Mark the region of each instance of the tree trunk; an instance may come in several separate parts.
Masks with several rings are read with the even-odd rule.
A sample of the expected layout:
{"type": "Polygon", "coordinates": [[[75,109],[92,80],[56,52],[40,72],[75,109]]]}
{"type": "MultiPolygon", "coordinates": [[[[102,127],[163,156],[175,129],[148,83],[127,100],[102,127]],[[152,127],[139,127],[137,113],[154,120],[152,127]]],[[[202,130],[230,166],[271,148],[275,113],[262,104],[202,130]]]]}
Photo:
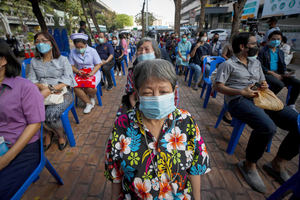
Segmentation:
{"type": "Polygon", "coordinates": [[[245,4],[247,0],[239,0],[233,4],[233,9],[234,13],[233,17],[232,26],[231,32],[230,41],[231,42],[233,38],[233,36],[239,32],[240,21],[241,17],[245,4]]]}
{"type": "Polygon", "coordinates": [[[44,18],[39,7],[39,0],[30,0],[30,1],[32,5],[32,10],[36,17],[40,26],[42,31],[48,31],[44,18]]]}
{"type": "Polygon", "coordinates": [[[144,0],[142,9],[141,14],[142,29],[142,38],[145,37],[145,29],[144,14],[145,4],[145,0],[144,0]]]}
{"type": "Polygon", "coordinates": [[[206,5],[208,0],[200,0],[201,7],[200,12],[199,23],[198,32],[199,32],[203,31],[203,27],[205,18],[205,5],[206,5]]]}
{"type": "Polygon", "coordinates": [[[93,6],[91,2],[89,2],[88,5],[90,12],[91,17],[98,33],[98,35],[101,31],[98,24],[97,19],[96,19],[94,10],[93,6]]]}
{"type": "Polygon", "coordinates": [[[174,29],[175,33],[179,33],[177,34],[180,35],[180,28],[181,12],[181,0],[174,0],[175,8],[175,14],[174,29]]]}
{"type": "Polygon", "coordinates": [[[85,19],[86,17],[86,22],[88,25],[88,26],[92,39],[94,39],[94,36],[93,36],[89,21],[87,15],[84,5],[84,0],[81,0],[81,5],[84,13],[85,19]]]}

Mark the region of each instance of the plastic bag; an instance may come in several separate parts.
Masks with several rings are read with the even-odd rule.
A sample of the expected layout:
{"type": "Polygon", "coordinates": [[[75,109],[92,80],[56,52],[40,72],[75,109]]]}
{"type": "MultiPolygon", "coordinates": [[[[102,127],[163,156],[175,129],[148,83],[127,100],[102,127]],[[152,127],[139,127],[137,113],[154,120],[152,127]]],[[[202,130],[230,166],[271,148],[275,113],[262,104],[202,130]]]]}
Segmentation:
{"type": "Polygon", "coordinates": [[[258,96],[253,98],[254,102],[254,104],[258,107],[263,109],[275,111],[279,111],[283,109],[284,108],[284,104],[282,102],[271,90],[267,89],[263,90],[258,90],[258,96]]]}

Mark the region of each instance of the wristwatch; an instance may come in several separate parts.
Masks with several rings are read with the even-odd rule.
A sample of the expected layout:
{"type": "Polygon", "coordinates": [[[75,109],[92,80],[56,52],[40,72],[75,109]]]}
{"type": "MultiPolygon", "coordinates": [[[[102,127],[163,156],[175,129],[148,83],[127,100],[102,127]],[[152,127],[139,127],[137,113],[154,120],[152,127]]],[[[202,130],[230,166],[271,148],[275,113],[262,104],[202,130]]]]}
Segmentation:
{"type": "Polygon", "coordinates": [[[52,86],[54,85],[49,84],[48,87],[51,93],[51,94],[55,93],[56,89],[52,86]]]}

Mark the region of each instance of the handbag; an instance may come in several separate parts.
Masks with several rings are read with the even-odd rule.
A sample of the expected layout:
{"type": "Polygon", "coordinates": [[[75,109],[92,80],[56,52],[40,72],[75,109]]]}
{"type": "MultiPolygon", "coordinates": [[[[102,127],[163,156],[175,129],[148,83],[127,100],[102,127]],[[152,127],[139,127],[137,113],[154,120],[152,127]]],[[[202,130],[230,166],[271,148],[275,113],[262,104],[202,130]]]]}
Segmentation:
{"type": "Polygon", "coordinates": [[[284,107],[284,105],[280,99],[269,89],[264,89],[266,90],[258,90],[258,96],[253,98],[254,104],[258,107],[263,109],[275,111],[279,111],[283,109],[284,107]]]}
{"type": "Polygon", "coordinates": [[[64,102],[64,94],[68,92],[66,91],[68,91],[66,86],[64,87],[63,87],[61,92],[57,94],[51,94],[44,99],[44,105],[51,105],[60,104],[64,102]]]}

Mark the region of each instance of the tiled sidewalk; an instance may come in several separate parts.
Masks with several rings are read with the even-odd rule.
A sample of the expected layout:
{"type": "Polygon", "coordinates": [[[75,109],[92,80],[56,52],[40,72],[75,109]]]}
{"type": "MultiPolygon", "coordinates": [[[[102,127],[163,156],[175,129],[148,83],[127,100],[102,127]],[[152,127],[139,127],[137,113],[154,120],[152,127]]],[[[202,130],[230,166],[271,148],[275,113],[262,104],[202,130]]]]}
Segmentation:
{"type": "MultiPolygon", "coordinates": [[[[104,154],[105,144],[113,125],[116,112],[120,104],[126,80],[126,76],[116,77],[117,83],[117,87],[108,92],[103,89],[102,107],[96,106],[94,110],[88,115],[84,115],[81,108],[76,108],[79,115],[80,124],[77,125],[70,114],[70,118],[76,140],[77,146],[73,148],[67,147],[63,152],[59,151],[56,144],[53,144],[50,149],[46,152],[46,155],[63,179],[65,184],[62,186],[57,185],[53,177],[45,169],[41,174],[40,179],[28,189],[23,198],[25,200],[48,200],[46,199],[57,200],[66,199],[79,200],[110,199],[111,190],[110,183],[105,180],[104,175],[104,154]]],[[[237,162],[245,157],[245,150],[251,129],[246,128],[233,155],[229,155],[225,152],[231,134],[232,128],[222,121],[218,129],[213,128],[223,104],[223,95],[218,94],[216,99],[210,99],[207,109],[202,109],[203,99],[199,98],[201,90],[195,91],[187,87],[187,83],[183,82],[183,75],[179,80],[180,92],[180,107],[186,109],[192,114],[200,128],[202,136],[206,142],[211,161],[212,171],[206,175],[202,176],[201,182],[202,196],[202,200],[228,200],[232,199],[239,200],[257,200],[264,199],[277,189],[280,186],[261,169],[262,165],[273,158],[276,153],[281,142],[286,134],[285,131],[279,130],[273,139],[271,153],[265,153],[262,159],[258,162],[259,170],[267,187],[267,194],[263,195],[252,190],[243,179],[236,166],[237,162]]],[[[288,163],[288,170],[292,175],[298,170],[298,156],[288,163]]],[[[287,91],[285,90],[280,93],[280,96],[283,100],[287,91]]],[[[297,107],[300,111],[300,102],[298,99],[297,107]]],[[[300,67],[297,72],[299,78],[300,67]]]]}

